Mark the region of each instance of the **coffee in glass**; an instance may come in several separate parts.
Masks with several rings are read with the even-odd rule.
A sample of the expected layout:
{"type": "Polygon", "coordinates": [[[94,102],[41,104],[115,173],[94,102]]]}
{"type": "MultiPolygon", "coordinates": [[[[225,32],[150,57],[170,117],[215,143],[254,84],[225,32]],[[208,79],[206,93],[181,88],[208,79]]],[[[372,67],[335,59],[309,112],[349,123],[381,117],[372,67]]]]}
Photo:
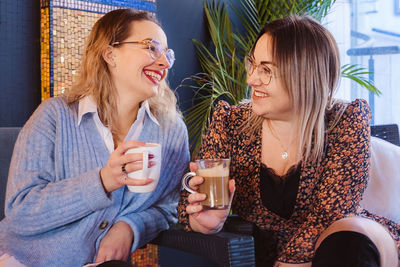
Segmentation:
{"type": "Polygon", "coordinates": [[[228,185],[229,177],[229,167],[230,159],[201,159],[196,161],[197,169],[196,173],[190,172],[185,175],[182,180],[183,187],[188,191],[192,193],[202,193],[207,195],[206,199],[201,202],[204,208],[215,209],[225,209],[229,207],[229,189],[228,185]],[[203,183],[199,185],[199,190],[197,192],[190,188],[188,184],[188,179],[196,175],[203,177],[204,181],[203,183]]]}

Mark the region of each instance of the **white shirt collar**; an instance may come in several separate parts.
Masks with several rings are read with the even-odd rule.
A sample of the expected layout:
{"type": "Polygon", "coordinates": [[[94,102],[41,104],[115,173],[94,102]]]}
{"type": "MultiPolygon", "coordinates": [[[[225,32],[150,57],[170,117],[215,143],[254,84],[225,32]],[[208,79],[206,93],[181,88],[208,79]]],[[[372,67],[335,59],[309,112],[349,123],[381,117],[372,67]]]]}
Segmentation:
{"type": "Polygon", "coordinates": [[[146,100],[142,102],[140,109],[144,108],[146,112],[152,121],[158,125],[159,127],[160,125],[158,121],[154,115],[152,113],[150,109],[149,104],[147,100],[146,100]]]}
{"type": "MultiPolygon", "coordinates": [[[[79,125],[81,121],[83,116],[88,113],[97,113],[97,106],[92,97],[90,96],[86,96],[79,101],[78,116],[78,120],[77,124],[79,125]]],[[[147,113],[151,120],[158,125],[160,125],[158,121],[152,113],[151,113],[149,105],[147,100],[143,101],[138,111],[137,120],[144,120],[145,114],[146,113],[147,113]]]]}

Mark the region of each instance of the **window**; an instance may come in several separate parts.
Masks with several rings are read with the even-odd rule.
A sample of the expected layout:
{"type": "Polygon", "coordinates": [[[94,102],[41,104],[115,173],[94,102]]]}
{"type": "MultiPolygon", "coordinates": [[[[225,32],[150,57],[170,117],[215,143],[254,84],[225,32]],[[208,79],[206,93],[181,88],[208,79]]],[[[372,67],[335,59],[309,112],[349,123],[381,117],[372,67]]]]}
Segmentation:
{"type": "Polygon", "coordinates": [[[327,17],[324,19],[323,23],[331,32],[334,36],[338,44],[340,50],[342,65],[347,64],[359,64],[372,72],[369,76],[370,81],[380,90],[382,94],[378,96],[372,94],[366,89],[361,87],[354,82],[347,79],[342,79],[336,97],[341,99],[352,100],[358,98],[362,98],[367,100],[370,106],[372,115],[372,124],[389,124],[394,123],[400,125],[400,15],[399,4],[400,0],[337,0],[327,17]]]}

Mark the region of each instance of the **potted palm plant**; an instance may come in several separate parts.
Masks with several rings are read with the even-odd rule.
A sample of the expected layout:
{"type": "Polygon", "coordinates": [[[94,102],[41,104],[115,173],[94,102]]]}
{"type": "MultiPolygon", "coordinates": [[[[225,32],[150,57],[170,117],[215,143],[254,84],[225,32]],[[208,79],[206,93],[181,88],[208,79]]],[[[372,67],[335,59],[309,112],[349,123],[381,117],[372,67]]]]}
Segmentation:
{"type": "MultiPolygon", "coordinates": [[[[246,74],[243,59],[253,45],[262,26],[270,21],[292,14],[303,15],[309,15],[321,21],[336,0],[244,0],[238,1],[204,0],[204,9],[207,21],[208,30],[212,43],[211,48],[198,40],[193,39],[198,58],[203,72],[187,78],[182,82],[181,87],[188,87],[194,90],[193,104],[184,113],[191,143],[192,158],[196,155],[200,147],[202,138],[208,123],[213,108],[220,99],[225,100],[231,104],[237,104],[242,100],[250,97],[250,91],[246,83],[246,74]],[[231,16],[235,16],[235,25],[231,16]]],[[[364,75],[369,74],[364,68],[347,64],[342,67],[342,76],[351,79],[372,92],[379,93],[376,87],[367,80],[364,75]]]]}

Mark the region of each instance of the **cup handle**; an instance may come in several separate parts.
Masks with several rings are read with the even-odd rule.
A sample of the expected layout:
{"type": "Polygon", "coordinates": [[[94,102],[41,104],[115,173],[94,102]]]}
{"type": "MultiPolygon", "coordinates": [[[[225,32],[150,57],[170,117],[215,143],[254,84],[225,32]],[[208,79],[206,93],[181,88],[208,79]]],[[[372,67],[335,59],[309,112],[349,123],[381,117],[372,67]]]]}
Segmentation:
{"type": "Polygon", "coordinates": [[[182,179],[182,185],[184,188],[184,189],[193,194],[197,192],[190,188],[189,183],[188,185],[188,181],[189,179],[187,178],[193,178],[191,177],[196,176],[196,173],[194,172],[189,172],[185,174],[182,179]]]}
{"type": "Polygon", "coordinates": [[[148,163],[149,165],[148,158],[148,153],[149,155],[148,151],[143,151],[142,153],[143,157],[142,160],[143,168],[142,166],[143,174],[143,178],[148,178],[149,173],[148,172],[148,163]]]}

